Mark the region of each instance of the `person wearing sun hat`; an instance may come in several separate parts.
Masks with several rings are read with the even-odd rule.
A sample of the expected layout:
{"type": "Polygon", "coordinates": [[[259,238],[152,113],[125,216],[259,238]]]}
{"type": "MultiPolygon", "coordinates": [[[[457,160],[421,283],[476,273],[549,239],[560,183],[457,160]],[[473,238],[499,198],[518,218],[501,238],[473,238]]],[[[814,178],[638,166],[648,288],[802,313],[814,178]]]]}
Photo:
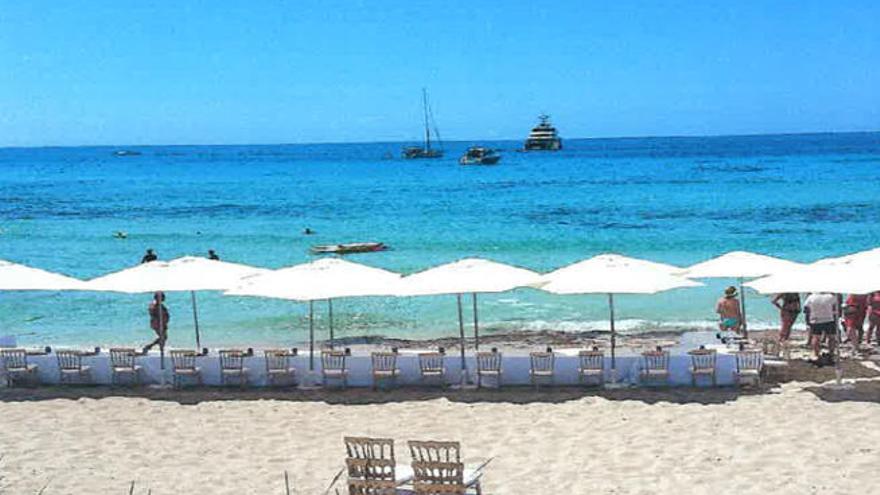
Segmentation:
{"type": "Polygon", "coordinates": [[[740,304],[736,287],[730,286],[724,291],[724,295],[717,301],[715,310],[719,317],[719,329],[723,331],[733,331],[740,334],[742,326],[742,316],[740,304]]]}

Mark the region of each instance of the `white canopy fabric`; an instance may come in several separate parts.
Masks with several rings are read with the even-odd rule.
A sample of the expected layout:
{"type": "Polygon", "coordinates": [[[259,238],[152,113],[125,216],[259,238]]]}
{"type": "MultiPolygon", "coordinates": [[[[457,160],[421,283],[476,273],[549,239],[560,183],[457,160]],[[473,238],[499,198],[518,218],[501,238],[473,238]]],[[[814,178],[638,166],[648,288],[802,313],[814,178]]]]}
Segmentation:
{"type": "Polygon", "coordinates": [[[694,264],[678,274],[691,278],[755,278],[770,275],[804,266],[803,264],[769,256],[743,251],[733,251],[700,263],[694,264]]]}
{"type": "Polygon", "coordinates": [[[188,256],[168,261],[155,261],[141,264],[90,280],[86,283],[90,290],[129,293],[142,293],[160,291],[168,292],[181,291],[197,291],[206,290],[223,291],[235,287],[243,278],[270,272],[270,270],[229,262],[198,257],[188,256]]]}
{"type": "Polygon", "coordinates": [[[71,277],[6,261],[0,259],[0,290],[18,291],[23,290],[85,290],[85,282],[71,277]]]}
{"type": "Polygon", "coordinates": [[[769,276],[744,284],[762,294],[771,294],[791,292],[797,293],[804,292],[826,292],[842,294],[866,294],[880,290],[880,265],[872,265],[860,263],[850,264],[817,264],[804,266],[800,268],[769,276]]]}
{"type": "Polygon", "coordinates": [[[823,259],[816,261],[813,265],[831,265],[854,264],[869,264],[880,265],[880,247],[868,250],[859,252],[843,256],[823,259]]]}
{"type": "Polygon", "coordinates": [[[398,291],[401,276],[397,273],[336,258],[325,258],[316,261],[267,272],[241,280],[238,285],[226,291],[226,295],[253,296],[302,301],[310,301],[349,297],[395,295],[398,291]]]}
{"type": "Polygon", "coordinates": [[[701,286],[703,284],[672,274],[682,269],[669,265],[661,264],[614,254],[603,254],[562,268],[545,275],[543,279],[545,283],[540,289],[557,294],[652,294],[676,288],[701,286]]]}
{"type": "Polygon", "coordinates": [[[504,292],[521,287],[538,287],[543,283],[541,275],[533,271],[489,260],[477,258],[468,258],[438,266],[404,277],[397,295],[402,296],[411,296],[474,293],[491,293],[504,292]]]}

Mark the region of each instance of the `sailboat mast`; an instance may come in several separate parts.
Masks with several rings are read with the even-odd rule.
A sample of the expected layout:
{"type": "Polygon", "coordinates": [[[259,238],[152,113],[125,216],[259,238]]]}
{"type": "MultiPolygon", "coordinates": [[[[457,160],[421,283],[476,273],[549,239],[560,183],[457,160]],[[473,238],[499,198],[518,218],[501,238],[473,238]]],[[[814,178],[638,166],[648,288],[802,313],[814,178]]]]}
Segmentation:
{"type": "Polygon", "coordinates": [[[425,125],[425,149],[430,151],[431,147],[430,136],[428,116],[428,106],[426,89],[423,87],[423,106],[425,125]]]}

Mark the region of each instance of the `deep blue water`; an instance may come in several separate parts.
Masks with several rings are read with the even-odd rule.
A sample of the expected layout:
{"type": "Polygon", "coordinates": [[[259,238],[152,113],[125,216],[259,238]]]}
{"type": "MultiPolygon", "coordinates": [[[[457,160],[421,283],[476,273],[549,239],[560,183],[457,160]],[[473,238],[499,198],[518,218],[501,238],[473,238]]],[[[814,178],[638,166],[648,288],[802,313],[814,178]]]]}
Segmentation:
{"type": "MultiPolygon", "coordinates": [[[[273,268],[309,261],[309,245],[372,240],[389,243],[391,251],[353,256],[353,260],[408,273],[466,256],[481,256],[545,271],[606,251],[685,265],[731,250],[744,249],[806,262],[880,245],[880,133],[726,137],[568,140],[560,153],[516,153],[519,142],[484,143],[505,150],[497,167],[460,167],[456,159],[470,143],[449,143],[443,160],[411,161],[397,160],[401,143],[247,146],[180,146],[124,147],[142,152],[140,156],[116,157],[114,147],[0,149],[0,258],[87,278],[132,265],[149,246],[164,259],[216,249],[224,259],[273,268]],[[111,237],[118,229],[130,233],[126,241],[111,237]],[[318,232],[313,237],[300,234],[304,226],[318,232]]],[[[147,341],[146,296],[82,293],[0,293],[0,334],[16,334],[22,344],[133,344],[147,341]]],[[[200,303],[204,340],[209,344],[292,344],[305,338],[305,306],[288,302],[203,294],[200,303]]],[[[413,299],[374,298],[334,303],[338,334],[425,337],[456,333],[455,302],[451,296],[413,299]]],[[[605,299],[587,296],[558,297],[527,290],[481,298],[481,317],[490,331],[529,328],[587,329],[607,327],[605,299]]],[[[657,296],[621,298],[619,316],[631,330],[711,325],[713,300],[728,281],[711,281],[706,288],[675,291],[657,296]]],[[[188,345],[192,340],[189,295],[170,295],[173,345],[188,345]]],[[[755,326],[774,324],[776,314],[756,295],[749,308],[755,326]]]]}

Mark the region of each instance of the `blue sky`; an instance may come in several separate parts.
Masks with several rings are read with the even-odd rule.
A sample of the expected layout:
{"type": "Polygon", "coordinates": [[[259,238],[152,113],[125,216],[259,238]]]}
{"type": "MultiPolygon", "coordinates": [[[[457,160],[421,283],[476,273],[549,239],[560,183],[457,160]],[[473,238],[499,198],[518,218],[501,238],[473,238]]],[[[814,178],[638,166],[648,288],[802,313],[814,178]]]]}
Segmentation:
{"type": "Polygon", "coordinates": [[[419,137],[420,87],[428,87],[442,136],[449,139],[523,138],[541,111],[551,114],[564,137],[739,134],[880,129],[880,2],[745,1],[619,2],[339,1],[304,2],[252,1],[0,1],[0,146],[119,144],[191,144],[392,141],[419,137]]]}

